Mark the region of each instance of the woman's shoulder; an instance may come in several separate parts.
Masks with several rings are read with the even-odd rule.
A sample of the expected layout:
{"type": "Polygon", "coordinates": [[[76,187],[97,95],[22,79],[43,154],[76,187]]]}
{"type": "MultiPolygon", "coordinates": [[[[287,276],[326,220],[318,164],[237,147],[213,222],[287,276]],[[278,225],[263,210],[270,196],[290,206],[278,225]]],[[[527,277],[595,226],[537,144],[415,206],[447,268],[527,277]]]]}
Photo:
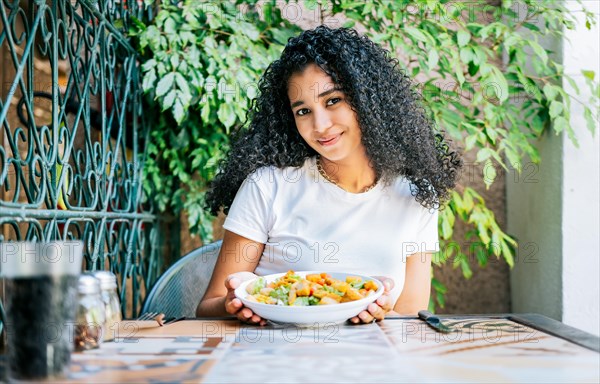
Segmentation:
{"type": "Polygon", "coordinates": [[[402,197],[412,196],[412,189],[413,187],[409,179],[404,176],[398,176],[390,182],[389,188],[389,192],[397,196],[402,197]]]}
{"type": "Polygon", "coordinates": [[[388,188],[385,188],[389,198],[400,204],[404,210],[408,208],[426,216],[433,214],[437,210],[426,208],[416,200],[417,190],[416,186],[407,178],[403,176],[399,176],[391,182],[388,188]]]}

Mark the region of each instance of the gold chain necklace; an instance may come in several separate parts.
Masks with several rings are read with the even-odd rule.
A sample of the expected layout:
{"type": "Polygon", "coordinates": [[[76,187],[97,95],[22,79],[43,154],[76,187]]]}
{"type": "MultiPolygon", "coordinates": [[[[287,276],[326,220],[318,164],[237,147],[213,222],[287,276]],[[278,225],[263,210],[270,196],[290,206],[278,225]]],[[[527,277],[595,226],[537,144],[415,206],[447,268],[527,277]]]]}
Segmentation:
{"type": "MultiPolygon", "coordinates": [[[[317,158],[317,168],[321,176],[327,180],[329,182],[339,187],[340,188],[346,190],[342,187],[334,180],[328,175],[324,169],[322,163],[321,158],[319,155],[317,158]]],[[[364,193],[372,189],[377,185],[378,179],[376,178],[374,182],[370,185],[366,187],[358,193],[364,193]]]]}

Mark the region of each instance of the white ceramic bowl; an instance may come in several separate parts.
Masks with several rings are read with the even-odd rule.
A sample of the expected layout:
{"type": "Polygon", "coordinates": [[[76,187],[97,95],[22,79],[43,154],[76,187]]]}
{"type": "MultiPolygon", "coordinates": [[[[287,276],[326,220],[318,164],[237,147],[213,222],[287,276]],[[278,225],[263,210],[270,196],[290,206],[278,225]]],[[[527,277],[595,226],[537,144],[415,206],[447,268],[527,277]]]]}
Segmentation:
{"type": "MultiPolygon", "coordinates": [[[[254,279],[243,282],[235,291],[236,297],[240,299],[244,305],[263,318],[278,323],[289,323],[304,326],[320,326],[333,323],[341,323],[357,315],[383,294],[384,290],[383,284],[378,280],[368,276],[351,273],[346,273],[326,272],[333,278],[345,281],[347,276],[355,276],[360,277],[365,281],[373,280],[378,286],[377,292],[363,299],[349,302],[329,305],[305,306],[284,306],[254,302],[246,299],[248,295],[246,288],[248,284],[252,283],[254,279]]],[[[280,273],[264,276],[268,284],[286,273],[280,273]]],[[[294,273],[303,277],[308,274],[315,273],[321,273],[322,271],[299,271],[294,273]]]]}

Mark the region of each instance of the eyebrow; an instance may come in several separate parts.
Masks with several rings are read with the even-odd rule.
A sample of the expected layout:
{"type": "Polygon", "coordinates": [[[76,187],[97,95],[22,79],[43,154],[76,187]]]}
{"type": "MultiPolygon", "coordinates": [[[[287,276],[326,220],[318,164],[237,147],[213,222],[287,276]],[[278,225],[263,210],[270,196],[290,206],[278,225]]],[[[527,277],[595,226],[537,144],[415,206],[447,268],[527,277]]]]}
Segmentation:
{"type": "MultiPolygon", "coordinates": [[[[320,98],[326,96],[337,91],[341,91],[341,88],[335,87],[331,89],[323,92],[321,93],[316,97],[320,98]]],[[[299,100],[291,104],[291,108],[294,108],[305,103],[304,102],[303,100],[299,100]]]]}

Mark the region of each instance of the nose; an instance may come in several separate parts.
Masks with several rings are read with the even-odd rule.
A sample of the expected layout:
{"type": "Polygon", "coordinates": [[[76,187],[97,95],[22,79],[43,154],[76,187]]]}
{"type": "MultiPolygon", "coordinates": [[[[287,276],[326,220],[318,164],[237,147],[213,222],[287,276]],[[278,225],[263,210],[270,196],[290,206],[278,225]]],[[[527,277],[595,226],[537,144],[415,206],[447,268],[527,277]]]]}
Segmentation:
{"type": "Polygon", "coordinates": [[[332,120],[330,114],[325,110],[317,110],[313,112],[313,118],[314,130],[320,133],[325,131],[332,126],[332,120]]]}

